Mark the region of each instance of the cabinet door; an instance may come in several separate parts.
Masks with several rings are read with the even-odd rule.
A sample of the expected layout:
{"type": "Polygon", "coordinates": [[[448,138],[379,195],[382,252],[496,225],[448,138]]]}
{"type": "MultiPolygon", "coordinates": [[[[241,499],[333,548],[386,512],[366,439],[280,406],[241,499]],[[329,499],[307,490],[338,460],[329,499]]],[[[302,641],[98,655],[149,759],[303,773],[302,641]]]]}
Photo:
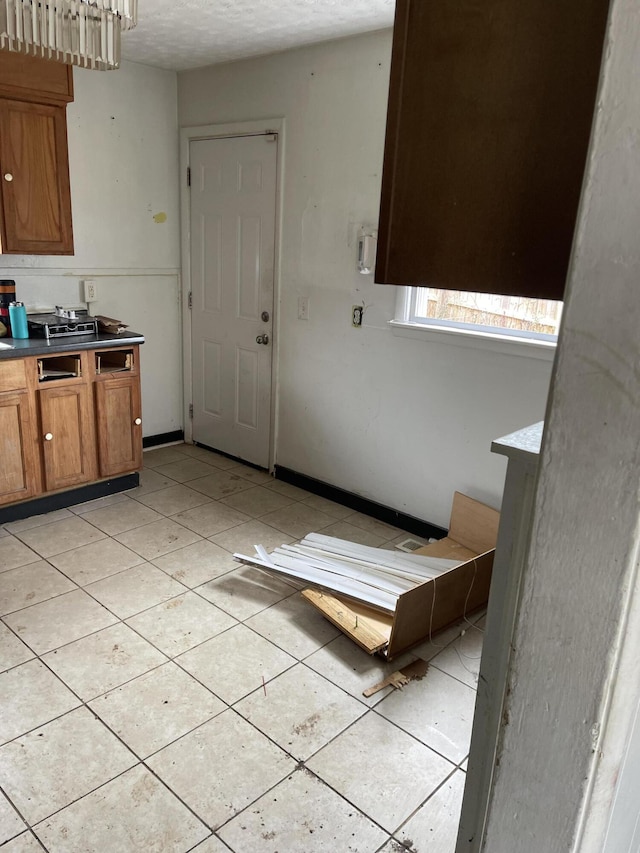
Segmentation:
{"type": "Polygon", "coordinates": [[[141,401],[139,379],[136,375],[127,377],[109,378],[95,382],[97,433],[100,475],[104,477],[137,470],[142,467],[142,446],[141,401]]]}
{"type": "Polygon", "coordinates": [[[36,437],[28,391],[0,394],[0,505],[26,499],[35,495],[39,489],[39,460],[36,448],[36,437]]]}
{"type": "Polygon", "coordinates": [[[39,390],[39,397],[44,457],[45,488],[50,491],[88,482],[95,477],[95,444],[90,391],[90,386],[85,384],[75,384],[39,390]]]}
{"type": "Polygon", "coordinates": [[[564,290],[596,96],[609,0],[565,0],[549,4],[534,0],[473,0],[397,0],[383,174],[375,282],[562,299],[564,290]]]}
{"type": "Polygon", "coordinates": [[[0,99],[0,149],[1,247],[3,253],[40,254],[73,254],[73,245],[65,107],[0,99]]]}

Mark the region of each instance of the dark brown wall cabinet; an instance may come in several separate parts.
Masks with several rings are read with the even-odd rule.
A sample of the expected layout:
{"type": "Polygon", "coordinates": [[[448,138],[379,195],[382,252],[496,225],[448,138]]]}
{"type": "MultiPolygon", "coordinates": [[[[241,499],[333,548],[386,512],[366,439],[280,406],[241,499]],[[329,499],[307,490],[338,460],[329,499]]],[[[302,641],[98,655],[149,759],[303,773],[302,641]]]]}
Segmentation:
{"type": "Polygon", "coordinates": [[[62,64],[0,51],[0,246],[2,253],[39,254],[73,254],[73,244],[66,121],[66,104],[73,99],[71,68],[62,64]]]}
{"type": "Polygon", "coordinates": [[[607,0],[446,0],[397,0],[393,47],[376,272],[376,282],[561,299],[563,295],[592,122],[609,4],[607,0]]]}

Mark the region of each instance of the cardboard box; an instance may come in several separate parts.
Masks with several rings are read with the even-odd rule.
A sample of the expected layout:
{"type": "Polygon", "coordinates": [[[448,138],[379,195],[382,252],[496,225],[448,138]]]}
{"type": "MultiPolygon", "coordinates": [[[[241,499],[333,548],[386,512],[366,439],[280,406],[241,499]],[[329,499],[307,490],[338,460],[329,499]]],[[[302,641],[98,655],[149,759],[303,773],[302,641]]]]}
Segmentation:
{"type": "Polygon", "coordinates": [[[497,511],[456,491],[454,495],[448,537],[419,549],[414,553],[465,561],[458,566],[401,594],[394,614],[386,614],[352,600],[311,589],[305,589],[301,594],[340,629],[370,654],[379,653],[389,660],[455,622],[487,604],[500,515],[497,511]]]}

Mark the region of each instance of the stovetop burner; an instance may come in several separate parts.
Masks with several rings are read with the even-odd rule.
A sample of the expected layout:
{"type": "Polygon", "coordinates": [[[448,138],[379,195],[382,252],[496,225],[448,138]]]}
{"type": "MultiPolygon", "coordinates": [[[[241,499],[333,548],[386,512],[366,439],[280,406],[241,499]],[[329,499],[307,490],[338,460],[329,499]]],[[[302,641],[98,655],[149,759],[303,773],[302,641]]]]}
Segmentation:
{"type": "Polygon", "coordinates": [[[97,334],[98,328],[97,320],[89,315],[86,309],[66,310],[56,305],[56,313],[48,314],[32,314],[27,316],[30,336],[35,337],[43,337],[48,340],[53,338],[97,334]]]}

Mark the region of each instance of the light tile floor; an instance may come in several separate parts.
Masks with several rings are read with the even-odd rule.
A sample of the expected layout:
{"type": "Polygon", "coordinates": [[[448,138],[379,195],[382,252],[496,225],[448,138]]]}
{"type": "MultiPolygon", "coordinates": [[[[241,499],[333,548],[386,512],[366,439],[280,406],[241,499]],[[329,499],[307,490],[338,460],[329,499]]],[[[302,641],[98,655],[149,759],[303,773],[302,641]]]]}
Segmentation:
{"type": "Polygon", "coordinates": [[[396,853],[453,853],[462,796],[482,641],[482,624],[465,621],[391,663],[367,655],[302,600],[294,586],[234,562],[231,552],[291,542],[316,529],[388,549],[408,534],[203,449],[181,445],[148,451],[139,489],[0,527],[0,846],[2,853],[134,853],[276,853],[396,853]],[[432,661],[426,677],[398,692],[387,688],[367,699],[362,691],[417,656],[432,661]]]}

